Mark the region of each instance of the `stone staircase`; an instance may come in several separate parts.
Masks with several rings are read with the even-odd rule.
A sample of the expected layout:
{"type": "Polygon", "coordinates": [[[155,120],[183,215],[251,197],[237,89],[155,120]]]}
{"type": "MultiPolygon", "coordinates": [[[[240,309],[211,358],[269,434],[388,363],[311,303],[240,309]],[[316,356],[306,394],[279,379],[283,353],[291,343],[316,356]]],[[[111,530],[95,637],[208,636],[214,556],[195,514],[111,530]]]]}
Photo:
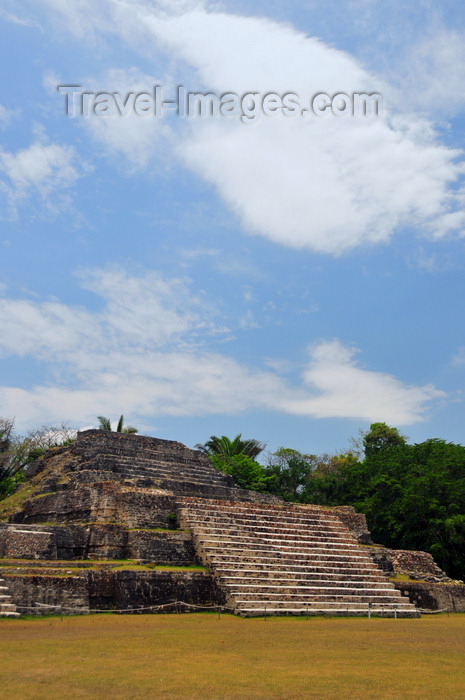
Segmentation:
{"type": "Polygon", "coordinates": [[[12,599],[8,592],[9,590],[5,583],[4,579],[0,578],[0,617],[18,617],[21,615],[17,611],[16,605],[12,603],[12,599]]]}
{"type": "Polygon", "coordinates": [[[188,528],[192,531],[197,552],[203,563],[209,567],[226,596],[228,605],[240,616],[285,615],[337,615],[366,616],[369,610],[374,614],[383,616],[418,617],[419,613],[386,578],[336,515],[329,509],[317,506],[262,504],[185,497],[178,500],[181,527],[188,528]]]}
{"type": "Polygon", "coordinates": [[[114,454],[100,455],[93,460],[90,469],[84,465],[75,475],[75,482],[86,483],[104,479],[119,481],[123,479],[135,482],[142,486],[155,486],[161,489],[192,492],[192,493],[210,490],[214,493],[218,490],[230,489],[234,484],[230,477],[220,474],[210,465],[201,466],[187,465],[179,466],[175,469],[153,461],[150,457],[139,455],[135,457],[114,454]]]}
{"type": "Polygon", "coordinates": [[[177,442],[146,437],[121,435],[117,433],[110,433],[101,435],[100,431],[87,431],[78,435],[78,439],[71,449],[73,453],[80,458],[80,463],[74,466],[73,481],[82,484],[105,480],[128,481],[137,486],[157,488],[187,495],[197,495],[224,498],[238,498],[251,499],[249,493],[235,487],[232,477],[218,472],[203,453],[197,450],[192,450],[177,442]],[[231,488],[236,492],[235,496],[231,496],[231,488]]]}

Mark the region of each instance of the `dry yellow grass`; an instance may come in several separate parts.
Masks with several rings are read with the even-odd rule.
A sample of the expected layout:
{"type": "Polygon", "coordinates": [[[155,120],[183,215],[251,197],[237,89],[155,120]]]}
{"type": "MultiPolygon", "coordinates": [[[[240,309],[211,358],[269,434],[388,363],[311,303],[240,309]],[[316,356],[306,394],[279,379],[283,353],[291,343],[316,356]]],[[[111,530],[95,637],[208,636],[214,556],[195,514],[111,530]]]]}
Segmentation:
{"type": "Polygon", "coordinates": [[[106,615],[26,620],[0,620],[0,697],[10,700],[105,700],[131,700],[161,698],[172,700],[300,699],[401,700],[412,698],[419,700],[463,700],[465,696],[465,615],[431,616],[416,620],[370,619],[243,619],[225,615],[193,614],[128,616],[106,615]]]}

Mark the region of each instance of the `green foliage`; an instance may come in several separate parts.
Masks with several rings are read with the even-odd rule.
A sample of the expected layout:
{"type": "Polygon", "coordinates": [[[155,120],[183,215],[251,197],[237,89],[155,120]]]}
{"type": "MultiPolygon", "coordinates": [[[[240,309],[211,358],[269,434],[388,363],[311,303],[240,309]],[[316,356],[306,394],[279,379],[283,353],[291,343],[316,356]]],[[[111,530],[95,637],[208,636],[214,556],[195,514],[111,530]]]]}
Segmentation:
{"type": "Polygon", "coordinates": [[[231,475],[237,485],[242,488],[258,491],[262,491],[266,490],[268,480],[268,476],[264,467],[244,453],[229,455],[220,455],[216,454],[210,455],[209,459],[218,471],[231,475]]]}
{"type": "Polygon", "coordinates": [[[267,489],[287,500],[325,505],[353,505],[358,512],[364,513],[375,541],[394,548],[416,549],[430,552],[438,563],[450,576],[465,580],[465,447],[436,439],[431,439],[417,445],[409,445],[397,429],[375,422],[363,436],[364,459],[360,459],[352,452],[334,456],[305,455],[294,450],[282,448],[271,456],[266,470],[270,478],[267,489]]]}
{"type": "Polygon", "coordinates": [[[18,484],[25,480],[25,467],[40,456],[48,449],[58,446],[70,444],[75,439],[76,433],[65,423],[55,426],[44,425],[34,430],[29,431],[25,438],[14,434],[14,420],[0,418],[0,499],[12,494],[18,484]]]}
{"type": "Polygon", "coordinates": [[[361,476],[359,472],[360,464],[356,456],[351,452],[335,455],[324,455],[317,459],[315,468],[307,482],[301,497],[302,502],[324,505],[342,505],[350,503],[355,496],[353,492],[361,476]],[[347,479],[350,473],[352,479],[347,479]]]}
{"type": "Polygon", "coordinates": [[[255,439],[242,439],[242,435],[238,434],[233,440],[225,436],[218,437],[212,435],[206,443],[202,444],[197,444],[196,447],[208,455],[218,455],[228,457],[236,455],[244,454],[254,460],[265,448],[265,444],[261,443],[255,439]]]}
{"type": "Polygon", "coordinates": [[[1,500],[11,495],[15,490],[17,485],[25,481],[25,477],[23,470],[17,471],[14,475],[10,476],[6,476],[0,479],[0,500],[1,500]]]}
{"type": "Polygon", "coordinates": [[[172,512],[168,514],[168,524],[171,530],[172,529],[178,529],[178,517],[176,512],[172,512]]]}
{"type": "MultiPolygon", "coordinates": [[[[124,426],[124,418],[122,414],[118,421],[117,427],[115,432],[126,434],[135,434],[139,431],[137,428],[130,426],[124,426]]],[[[107,417],[102,416],[98,416],[97,418],[99,422],[99,429],[105,431],[112,431],[111,423],[111,419],[107,417]]]]}
{"type": "Polygon", "coordinates": [[[436,439],[431,439],[417,445],[408,445],[398,430],[376,422],[364,436],[365,459],[359,462],[352,453],[334,459],[323,469],[319,466],[313,471],[300,500],[327,505],[353,505],[357,511],[364,513],[375,541],[394,548],[417,549],[430,552],[438,563],[452,577],[465,579],[465,447],[436,439]]]}
{"type": "Polygon", "coordinates": [[[316,467],[317,461],[316,456],[303,454],[296,450],[282,447],[270,456],[266,470],[269,477],[269,483],[268,490],[277,495],[289,501],[301,501],[305,492],[312,474],[316,467]]]}
{"type": "Polygon", "coordinates": [[[367,432],[363,436],[363,444],[365,455],[368,458],[373,456],[381,450],[401,446],[406,444],[405,437],[400,434],[396,428],[390,427],[386,424],[381,422],[377,422],[372,424],[367,432]]]}

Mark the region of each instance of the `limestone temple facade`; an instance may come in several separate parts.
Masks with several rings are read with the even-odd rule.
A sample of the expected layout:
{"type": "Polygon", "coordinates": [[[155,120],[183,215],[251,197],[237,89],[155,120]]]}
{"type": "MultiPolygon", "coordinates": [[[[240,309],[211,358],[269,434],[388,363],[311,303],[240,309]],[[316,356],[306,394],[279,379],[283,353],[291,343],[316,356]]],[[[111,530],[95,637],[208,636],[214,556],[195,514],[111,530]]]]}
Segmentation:
{"type": "Polygon", "coordinates": [[[11,497],[0,502],[0,615],[38,614],[62,612],[75,614],[110,610],[132,612],[185,612],[215,607],[244,616],[271,615],[374,615],[417,617],[422,609],[448,609],[465,611],[465,585],[451,580],[437,567],[429,553],[389,550],[372,544],[364,517],[349,507],[330,508],[286,503],[276,497],[236,488],[231,478],[216,471],[206,456],[175,441],[95,430],[81,432],[71,446],[51,449],[30,466],[26,480],[11,497]]]}

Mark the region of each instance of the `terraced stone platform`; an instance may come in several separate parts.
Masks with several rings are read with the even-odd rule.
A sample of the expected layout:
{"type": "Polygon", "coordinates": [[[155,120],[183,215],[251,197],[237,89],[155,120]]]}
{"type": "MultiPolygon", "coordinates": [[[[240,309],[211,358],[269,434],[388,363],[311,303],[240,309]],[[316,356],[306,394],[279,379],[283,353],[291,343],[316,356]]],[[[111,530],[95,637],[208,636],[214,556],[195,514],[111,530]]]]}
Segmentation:
{"type": "Polygon", "coordinates": [[[272,615],[366,615],[369,609],[375,615],[407,617],[418,617],[419,613],[386,578],[336,515],[330,510],[316,506],[280,505],[264,505],[205,499],[186,498],[179,501],[181,526],[192,529],[196,549],[201,559],[211,570],[221,588],[225,591],[228,603],[235,613],[243,616],[272,615]]]}
{"type": "MultiPolygon", "coordinates": [[[[371,544],[364,517],[347,506],[332,509],[286,503],[274,496],[237,488],[230,477],[216,471],[206,456],[177,442],[148,437],[92,430],[80,433],[72,445],[52,449],[30,466],[26,482],[8,499],[0,503],[0,574],[6,579],[0,586],[0,614],[17,615],[14,606],[35,610],[48,605],[84,612],[95,608],[134,611],[175,600],[193,606],[224,605],[242,616],[273,615],[367,615],[369,609],[375,615],[417,617],[419,612],[376,565],[384,560],[384,552],[361,546],[371,544]],[[163,571],[144,571],[143,566],[165,567],[163,571]],[[6,564],[10,560],[25,561],[24,566],[6,564]],[[121,567],[108,564],[114,560],[121,561],[121,567]],[[99,566],[87,567],[89,561],[99,562],[99,566]],[[197,571],[199,562],[209,570],[197,571]],[[64,560],[63,572],[56,564],[64,560]]],[[[427,592],[402,588],[420,606],[436,604],[428,588],[427,592]]],[[[449,586],[446,596],[459,598],[449,586]]]]}

